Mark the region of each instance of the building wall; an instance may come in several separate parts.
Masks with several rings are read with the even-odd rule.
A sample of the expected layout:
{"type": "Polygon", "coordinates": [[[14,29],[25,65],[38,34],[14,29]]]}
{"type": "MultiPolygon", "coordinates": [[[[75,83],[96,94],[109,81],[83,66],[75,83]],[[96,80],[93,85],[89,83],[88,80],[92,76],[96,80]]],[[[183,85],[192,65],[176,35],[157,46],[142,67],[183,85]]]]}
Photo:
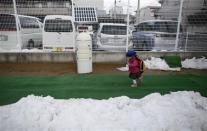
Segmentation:
{"type": "MultiPolygon", "coordinates": [[[[138,23],[138,21],[141,22],[148,20],[155,20],[156,19],[155,15],[156,17],[156,10],[160,7],[155,8],[157,7],[148,7],[150,6],[143,8],[140,9],[140,17],[137,21],[136,23],[138,23]]],[[[137,13],[137,19],[139,17],[137,13]]]]}
{"type": "MultiPolygon", "coordinates": [[[[188,16],[191,15],[195,14],[199,12],[202,12],[202,10],[204,7],[204,1],[207,1],[205,0],[185,0],[183,1],[182,16],[182,21],[181,23],[185,31],[192,32],[207,32],[206,29],[206,25],[198,25],[200,26],[189,24],[188,20],[188,16]]],[[[179,13],[180,3],[181,0],[159,0],[163,3],[161,3],[161,8],[158,13],[160,19],[177,20],[178,20],[179,13]]],[[[199,21],[199,19],[196,20],[199,21]]]]}
{"type": "Polygon", "coordinates": [[[160,19],[173,20],[177,20],[177,19],[179,15],[179,9],[180,1],[182,0],[162,0],[161,8],[158,13],[158,14],[160,18],[160,19]]]}
{"type": "MultiPolygon", "coordinates": [[[[178,18],[179,14],[180,2],[182,0],[162,0],[161,9],[159,10],[159,14],[162,19],[171,19],[176,20],[178,18]]],[[[183,16],[189,15],[190,14],[195,13],[200,11],[200,8],[201,10],[203,6],[204,0],[184,0],[183,3],[183,16]]]]}
{"type": "MultiPolygon", "coordinates": [[[[17,6],[17,13],[22,15],[37,16],[37,17],[40,16],[41,18],[47,15],[72,15],[72,6],[71,1],[61,0],[46,1],[42,0],[28,0],[23,1],[23,0],[20,1],[16,0],[17,6]]],[[[0,13],[10,13],[10,14],[14,13],[13,5],[12,1],[11,3],[0,3],[0,13]]]]}
{"type": "Polygon", "coordinates": [[[117,6],[112,8],[109,10],[110,17],[111,16],[113,16],[117,14],[123,14],[123,7],[121,6],[117,6]]]}
{"type": "Polygon", "coordinates": [[[88,7],[86,6],[92,7],[96,7],[97,9],[102,10],[104,9],[104,1],[102,0],[73,0],[73,1],[75,4],[75,6],[84,6],[88,7]]]}

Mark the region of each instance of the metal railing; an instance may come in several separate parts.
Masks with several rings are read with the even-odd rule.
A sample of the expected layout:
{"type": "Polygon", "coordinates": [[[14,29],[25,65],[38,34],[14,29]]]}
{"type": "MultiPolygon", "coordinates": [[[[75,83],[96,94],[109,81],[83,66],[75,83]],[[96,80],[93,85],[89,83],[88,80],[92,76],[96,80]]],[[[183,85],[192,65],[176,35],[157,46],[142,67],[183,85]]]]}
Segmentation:
{"type": "MultiPolygon", "coordinates": [[[[123,52],[129,49],[133,49],[139,51],[182,51],[180,52],[189,51],[207,51],[207,10],[206,3],[203,3],[203,0],[160,0],[161,6],[148,6],[144,8],[138,9],[137,14],[134,14],[125,12],[127,8],[129,12],[133,12],[132,8],[136,8],[135,5],[127,5],[127,0],[126,0],[122,10],[124,11],[118,10],[123,13],[118,15],[116,11],[111,14],[98,15],[97,13],[99,23],[84,23],[75,22],[76,26],[84,25],[85,26],[92,26],[93,30],[88,31],[90,34],[92,39],[93,49],[95,51],[119,51],[123,52]],[[123,18],[114,17],[113,13],[117,16],[121,15],[123,18]],[[107,23],[104,27],[103,23],[107,23]],[[110,28],[106,27],[110,25],[110,28]]],[[[0,0],[0,14],[15,14],[14,4],[13,1],[16,1],[16,9],[17,15],[24,15],[37,17],[43,20],[45,16],[50,15],[67,15],[72,16],[77,15],[81,15],[82,18],[86,17],[88,18],[91,13],[86,11],[86,14],[80,13],[73,13],[73,7],[74,3],[62,0],[60,5],[58,4],[58,0],[48,3],[38,5],[38,1],[38,0],[33,1],[31,0],[29,2],[25,0],[10,0],[10,2],[7,0],[0,0]]],[[[0,49],[4,48],[5,41],[10,38],[8,31],[5,27],[5,21],[0,20],[0,49]]],[[[24,46],[29,49],[36,48],[42,49],[41,46],[29,46],[24,46]]],[[[19,35],[20,39],[24,39],[24,36],[19,35]]],[[[76,37],[78,34],[79,30],[76,29],[76,37]]],[[[42,39],[38,42],[43,44],[44,44],[42,39]]],[[[18,25],[19,27],[15,29],[18,30],[22,25],[18,25]]],[[[6,24],[11,21],[9,19],[6,24]]],[[[40,25],[42,30],[43,25],[40,25]]],[[[18,39],[15,38],[18,44],[18,39]]],[[[40,4],[42,0],[39,0],[40,4]]],[[[27,43],[29,44],[29,40],[27,43]]]]}

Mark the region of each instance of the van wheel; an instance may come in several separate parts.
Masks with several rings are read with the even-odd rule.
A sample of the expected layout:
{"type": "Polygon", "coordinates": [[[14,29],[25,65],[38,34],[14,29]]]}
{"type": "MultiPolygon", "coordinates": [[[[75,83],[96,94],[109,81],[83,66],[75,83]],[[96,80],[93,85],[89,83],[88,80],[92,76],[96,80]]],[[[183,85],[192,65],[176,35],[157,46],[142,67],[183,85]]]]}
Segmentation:
{"type": "Polygon", "coordinates": [[[28,43],[28,49],[30,49],[34,48],[34,41],[30,40],[28,43]]]}
{"type": "Polygon", "coordinates": [[[43,49],[43,45],[41,43],[39,46],[39,49],[43,49]]]}

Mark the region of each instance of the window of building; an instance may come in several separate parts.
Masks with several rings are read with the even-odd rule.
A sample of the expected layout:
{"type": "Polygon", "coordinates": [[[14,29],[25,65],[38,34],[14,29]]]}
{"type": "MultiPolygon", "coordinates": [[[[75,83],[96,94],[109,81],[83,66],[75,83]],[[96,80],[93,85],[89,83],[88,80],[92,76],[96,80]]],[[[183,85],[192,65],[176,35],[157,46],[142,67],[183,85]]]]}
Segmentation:
{"type": "Polygon", "coordinates": [[[206,6],[207,6],[207,0],[204,0],[203,5],[206,6]]]}
{"type": "Polygon", "coordinates": [[[69,8],[70,7],[70,3],[68,2],[66,2],[65,5],[65,7],[69,8]]]}

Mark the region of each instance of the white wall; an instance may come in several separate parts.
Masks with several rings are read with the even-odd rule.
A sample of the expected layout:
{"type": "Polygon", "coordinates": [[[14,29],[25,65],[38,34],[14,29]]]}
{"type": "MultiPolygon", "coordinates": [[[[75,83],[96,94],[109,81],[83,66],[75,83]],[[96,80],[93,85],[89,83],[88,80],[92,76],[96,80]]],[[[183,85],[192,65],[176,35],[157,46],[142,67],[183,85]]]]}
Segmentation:
{"type": "Polygon", "coordinates": [[[114,7],[109,10],[109,14],[111,15],[116,14],[123,14],[123,7],[121,6],[117,6],[115,7],[114,7]]]}
{"type": "Polygon", "coordinates": [[[156,9],[155,5],[154,7],[152,6],[146,6],[148,7],[141,8],[139,13],[141,14],[136,13],[138,14],[136,14],[137,21],[136,19],[136,24],[137,24],[144,21],[151,20],[155,20],[156,19],[155,16],[155,12],[159,7],[158,5],[156,9]],[[140,15],[140,19],[139,16],[139,15],[140,15]]]}
{"type": "MultiPolygon", "coordinates": [[[[39,62],[44,63],[50,62],[48,63],[56,63],[71,62],[75,62],[75,58],[73,53],[0,53],[0,63],[35,63],[39,62]]],[[[126,57],[125,52],[103,52],[105,51],[98,52],[100,51],[96,52],[94,50],[93,55],[93,63],[122,63],[122,64],[126,62],[126,57]]],[[[194,52],[138,52],[140,58],[145,59],[153,57],[159,57],[176,55],[181,57],[181,59],[205,56],[206,54],[206,52],[198,52],[192,51],[194,52]]]]}
{"type": "Polygon", "coordinates": [[[140,22],[148,20],[154,20],[155,19],[154,15],[154,11],[153,13],[150,8],[144,8],[140,10],[140,22]]]}
{"type": "Polygon", "coordinates": [[[76,6],[86,6],[87,8],[87,6],[91,7],[95,7],[100,10],[103,10],[104,8],[104,1],[102,0],[75,0],[72,2],[74,2],[76,6]]]}

